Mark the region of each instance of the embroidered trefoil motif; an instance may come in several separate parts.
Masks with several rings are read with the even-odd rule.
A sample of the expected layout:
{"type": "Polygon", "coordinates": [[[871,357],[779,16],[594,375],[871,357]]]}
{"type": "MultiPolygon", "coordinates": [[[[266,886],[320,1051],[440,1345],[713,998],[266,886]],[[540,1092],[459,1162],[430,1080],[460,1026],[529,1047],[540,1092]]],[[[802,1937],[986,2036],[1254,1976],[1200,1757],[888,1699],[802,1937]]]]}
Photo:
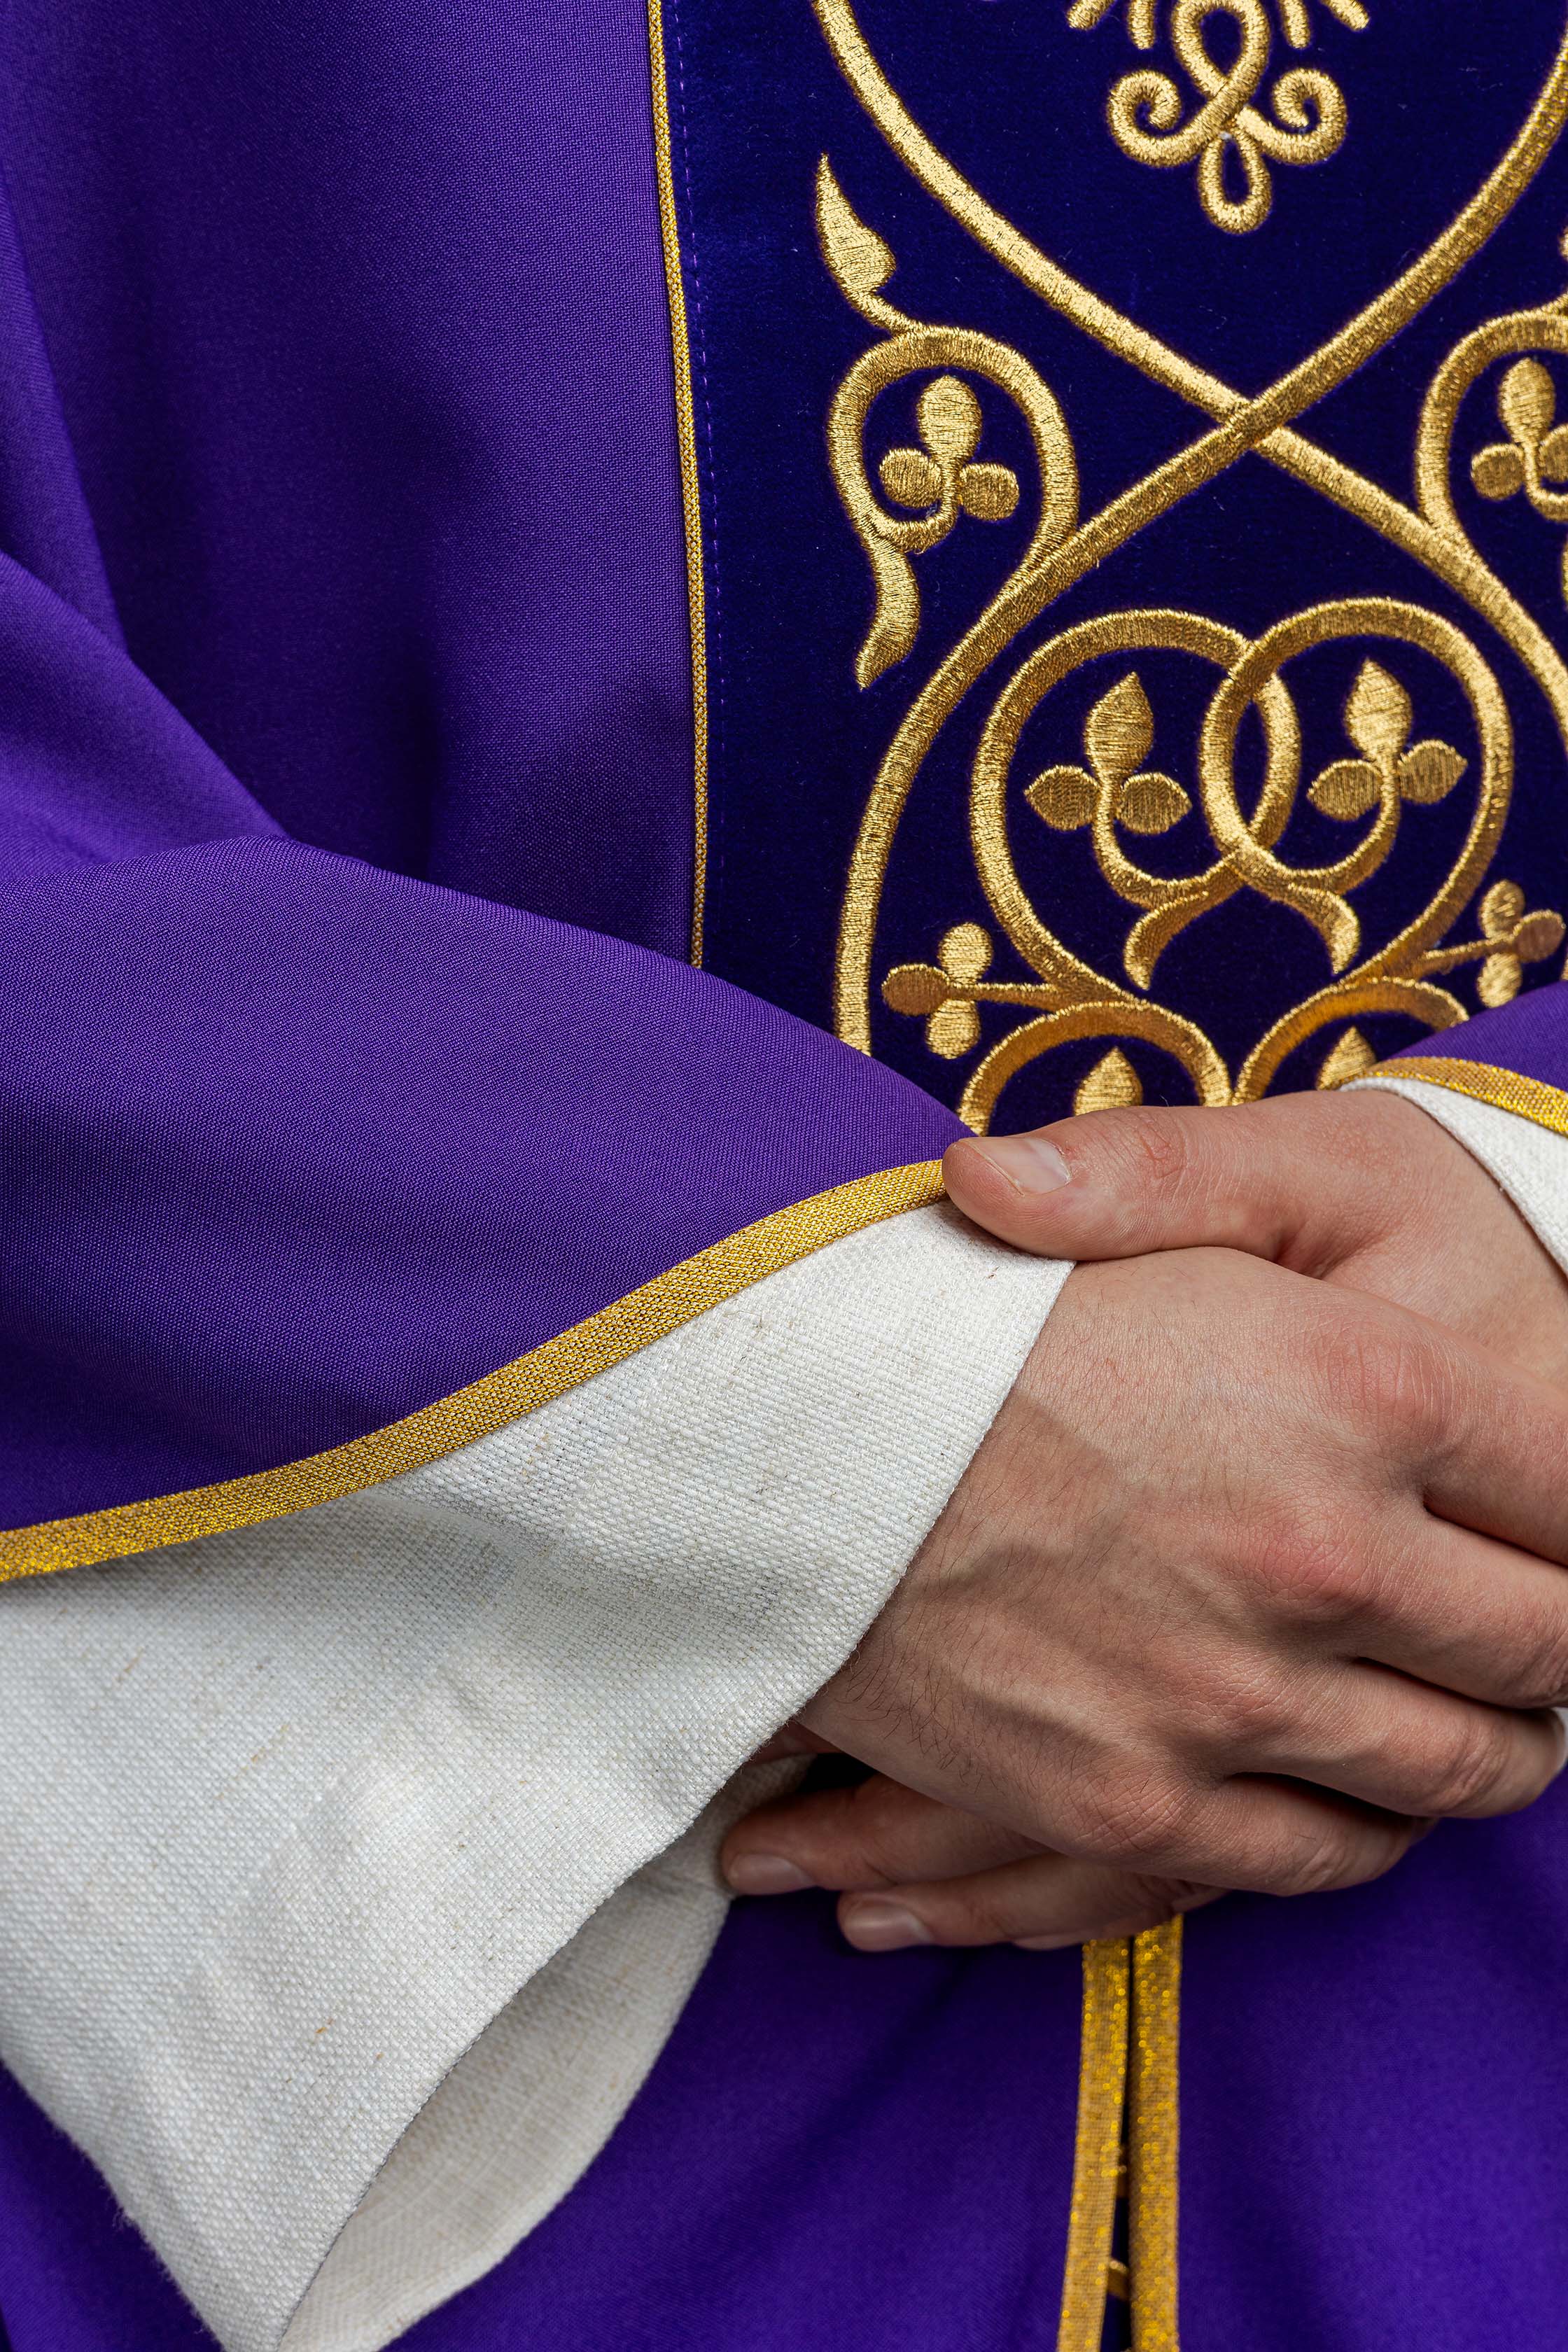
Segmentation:
{"type": "MultiPolygon", "coordinates": [[[[1568,524],[1568,425],[1556,422],[1556,390],[1549,369],[1540,360],[1523,357],[1508,369],[1499,386],[1496,409],[1508,438],[1483,446],[1471,460],[1471,479],[1476,491],[1488,501],[1503,502],[1523,493],[1535,512],[1550,521],[1568,524]]],[[[1565,541],[1563,560],[1563,595],[1568,601],[1568,544],[1565,541]]]]}
{"type": "Polygon", "coordinates": [[[949,528],[961,509],[980,520],[1005,520],[1015,511],[1020,496],[1016,475],[1004,464],[973,461],[982,429],[982,408],[973,391],[958,377],[944,374],[924,388],[917,403],[916,418],[921,447],[897,446],[885,454],[879,469],[883,489],[895,503],[912,509],[936,509],[942,530],[949,528]]]}
{"type": "Polygon", "coordinates": [[[1479,929],[1489,949],[1478,976],[1477,992],[1482,1004],[1492,1009],[1512,1001],[1521,988],[1523,963],[1540,961],[1555,953],[1564,941],[1564,920],[1552,911],[1527,912],[1524,891],[1510,880],[1492,885],[1479,903],[1479,929]]]}
{"type": "Polygon", "coordinates": [[[1363,665],[1343,711],[1346,732],[1363,756],[1331,763],[1309,788],[1309,799],[1324,814],[1343,821],[1354,821],[1381,803],[1391,811],[1399,800],[1426,805],[1442,800],[1461,779],[1468,762],[1448,744],[1430,739],[1407,748],[1412,715],[1410,698],[1399,683],[1377,663],[1368,658],[1363,665]]]}
{"type": "MultiPolygon", "coordinates": [[[[1349,112],[1338,84],[1320,68],[1289,67],[1270,83],[1276,32],[1297,52],[1311,47],[1315,28],[1308,0],[1276,0],[1272,16],[1265,0],[1172,0],[1163,27],[1188,89],[1161,71],[1142,68],[1121,78],[1109,92],[1107,125],[1123,154],[1157,169],[1178,168],[1195,162],[1199,202],[1214,225],[1235,235],[1256,229],[1268,217],[1273,199],[1270,164],[1304,165],[1325,162],[1343,144],[1349,112]],[[1206,30],[1216,16],[1229,20],[1240,40],[1229,67],[1215,62],[1206,30]]],[[[1127,30],[1134,47],[1150,52],[1159,46],[1162,16],[1156,0],[1126,0],[1127,30]]],[[[1073,0],[1066,18],[1074,30],[1092,30],[1111,15],[1121,0],[1073,0]]],[[[1362,0],[1317,0],[1317,5],[1340,25],[1360,32],[1370,21],[1362,0]]]]}
{"type": "Polygon", "coordinates": [[[883,994],[891,1010],[925,1018],[925,1041],[929,1051],[945,1059],[958,1059],[973,1051],[980,1040],[980,1022],[973,992],[981,982],[992,961],[992,941],[983,926],[966,921],[947,930],[939,946],[937,965],[911,964],[900,967],[888,975],[883,994]]]}
{"type": "Polygon", "coordinates": [[[1084,725],[1084,748],[1089,766],[1059,765],[1046,771],[1027,789],[1026,797],[1037,814],[1056,830],[1071,831],[1095,823],[1118,823],[1141,835],[1164,834],[1189,813],[1191,803],[1186,791],[1170,776],[1142,770],[1153,741],[1153,718],[1137,673],[1130,673],[1092,708],[1084,725]]]}

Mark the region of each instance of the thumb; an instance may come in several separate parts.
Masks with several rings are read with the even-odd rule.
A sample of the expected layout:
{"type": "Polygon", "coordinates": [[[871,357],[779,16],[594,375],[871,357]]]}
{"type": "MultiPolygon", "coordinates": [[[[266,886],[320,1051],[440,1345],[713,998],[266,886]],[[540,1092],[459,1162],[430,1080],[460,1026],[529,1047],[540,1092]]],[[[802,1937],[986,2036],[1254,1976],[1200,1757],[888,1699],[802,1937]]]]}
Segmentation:
{"type": "Polygon", "coordinates": [[[943,1163],[947,1192],[963,1213],[999,1238],[1034,1254],[1076,1260],[1101,1260],[1187,1247],[1225,1247],[1275,1260],[1298,1271],[1321,1276],[1388,1231],[1397,1213],[1402,1138],[1383,1106],[1409,1109],[1392,1097],[1313,1095],[1226,1108],[1116,1109],[1061,1120],[1026,1134],[963,1140],[950,1147],[943,1163]]]}

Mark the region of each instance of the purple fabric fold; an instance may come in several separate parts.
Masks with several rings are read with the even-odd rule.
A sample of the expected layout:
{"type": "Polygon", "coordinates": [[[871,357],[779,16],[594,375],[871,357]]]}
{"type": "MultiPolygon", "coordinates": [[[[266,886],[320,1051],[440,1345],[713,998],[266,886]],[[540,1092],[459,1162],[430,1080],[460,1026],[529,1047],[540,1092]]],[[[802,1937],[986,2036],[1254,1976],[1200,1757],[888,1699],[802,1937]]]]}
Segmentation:
{"type": "MultiPolygon", "coordinates": [[[[614,2138],[563,2204],[491,2273],[408,2331],[408,2352],[1044,2352],[1055,2347],[1071,2175],[1079,1978],[1077,1953],[916,1952],[868,1959],[837,1938],[828,1896],[737,1906],[677,2031],[614,2138]]],[[[1533,1810],[1506,1822],[1446,1825],[1386,1880],[1352,1892],[1286,1902],[1233,1896],[1189,1920],[1184,1988],[1181,2306],[1184,2342],[1269,2352],[1464,2352],[1553,2343],[1568,2210],[1568,2168],[1554,2158],[1568,2061],[1568,2014],[1552,1992],[1568,1931],[1568,1887],[1561,1864],[1568,1789],[1562,1781],[1533,1810]]],[[[0,2301],[17,2352],[212,2352],[212,2344],[89,2168],[0,2075],[0,2301]]]]}
{"type": "Polygon", "coordinates": [[[247,16],[17,0],[0,30],[0,1526],[27,1525],[279,1465],[374,1429],[475,1380],[742,1224],[839,1181],[939,1151],[957,1126],[917,1090],[767,1005],[683,967],[694,885],[691,697],[680,499],[642,12],[573,0],[555,10],[281,7],[247,16]]]}
{"type": "Polygon", "coordinates": [[[86,868],[11,894],[0,908],[0,950],[12,978],[0,1002],[0,1211],[9,1237],[0,1280],[0,1489],[5,1525],[22,1525],[274,1465],[384,1425],[524,1352],[710,1243],[783,1206],[873,1170],[937,1155],[961,1127],[914,1087],[761,1001],[656,952],[280,842],[240,842],[86,868]]]}

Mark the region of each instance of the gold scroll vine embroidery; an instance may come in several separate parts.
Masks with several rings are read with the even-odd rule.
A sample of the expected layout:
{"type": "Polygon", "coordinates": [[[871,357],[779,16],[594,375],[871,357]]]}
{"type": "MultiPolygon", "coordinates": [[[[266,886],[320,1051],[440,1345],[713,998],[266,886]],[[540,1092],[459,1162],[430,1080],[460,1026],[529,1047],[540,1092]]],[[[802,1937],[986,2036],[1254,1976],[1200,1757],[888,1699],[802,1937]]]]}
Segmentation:
{"type": "MultiPolygon", "coordinates": [[[[1265,1091],[1289,1054],[1321,1029],[1340,1031],[1320,1067],[1321,1083],[1342,1083],[1371,1057],[1355,1020],[1398,1011],[1436,1031],[1465,1017],[1444,976],[1467,961],[1481,965],[1489,1003],[1562,940],[1561,918],[1500,883],[1482,902],[1476,937],[1451,943],[1447,935],[1485,879],[1512,793],[1512,730],[1493,675],[1471,640],[1442,617],[1407,602],[1352,597],[1286,618],[1251,645],[1194,614],[1138,611],[1103,616],[1038,648],[1005,685],[984,726],[971,777],[971,849],[995,924],[1036,977],[1017,982],[990,979],[994,940],[984,925],[955,924],[934,942],[935,959],[881,975],[892,1009],[924,1020],[931,1050],[959,1059],[979,1041],[976,1004],[1014,1004],[1033,1016],[1005,1034],[967,1077],[961,1108],[982,1129],[1012,1076],[1056,1046],[1096,1037],[1152,1045],[1177,1063],[1200,1102],[1247,1099],[1265,1091]],[[1273,900],[1319,930],[1332,977],[1271,1028],[1233,1074],[1205,1033],[1151,993],[1160,951],[1182,927],[1244,887],[1273,900]],[[1176,650],[1219,671],[1189,783],[1133,762],[1119,779],[1092,751],[1011,788],[1019,730],[1053,688],[1094,659],[1176,650]],[[1138,908],[1119,978],[1072,955],[1026,896],[1010,851],[1011,806],[1049,824],[1082,812],[1109,887],[1138,908]],[[1289,666],[1319,648],[1342,644],[1362,656],[1345,688],[1345,754],[1305,786],[1318,809],[1357,831],[1342,856],[1313,870],[1291,867],[1276,849],[1302,783],[1289,666]],[[1400,829],[1462,784],[1473,794],[1467,838],[1441,888],[1387,946],[1363,955],[1352,896],[1394,853],[1400,829]],[[1215,856],[1179,882],[1151,875],[1127,851],[1124,834],[1177,824],[1191,807],[1203,817],[1215,856]],[[1471,740],[1457,746],[1420,728],[1416,718],[1434,667],[1458,686],[1469,708],[1471,740]],[[1264,790],[1244,814],[1232,773],[1237,730],[1256,707],[1270,748],[1264,790]]],[[[1433,379],[1416,431],[1416,506],[1406,506],[1292,430],[1293,420],[1364,361],[1448,282],[1528,185],[1562,128],[1568,89],[1563,56],[1515,142],[1486,184],[1414,266],[1317,352],[1248,402],[1099,300],[987,205],[914,125],[864,42],[848,0],[813,0],[836,58],[867,112],[910,172],[989,253],[1105,347],[1219,418],[1215,428],[1083,520],[1071,433],[1059,402],[1020,352],[962,327],[922,323],[887,299],[896,256],[853,211],[826,159],[819,172],[816,226],[826,263],[847,299],[882,335],[848,369],[829,411],[828,447],[841,499],[870,562],[876,606],[856,669],[863,687],[913,652],[921,622],[916,562],[952,530],[1014,509],[1021,486],[984,454],[982,392],[1007,399],[1028,425],[1040,494],[1031,542],[1001,589],[910,700],[871,790],[853,855],[840,924],[835,1009],[840,1035],[869,1051],[873,944],[891,841],[930,750],[959,703],[1030,623],[1084,572],[1250,449],[1286,469],[1416,558],[1505,639],[1542,690],[1568,740],[1568,673],[1546,635],[1487,566],[1457,516],[1450,480],[1456,421],[1466,394],[1500,358],[1568,352],[1568,297],[1491,323],[1459,344],[1433,379]],[[888,453],[873,489],[863,446],[871,405],[907,379],[921,379],[913,442],[888,453]]],[[[1501,403],[1521,488],[1554,520],[1552,478],[1568,459],[1533,375],[1501,403]]],[[[1115,694],[1146,700],[1134,657],[1108,677],[1094,710],[1096,739],[1115,750],[1115,694]]],[[[1135,1098],[1136,1078],[1118,1043],[1093,1073],[1082,1106],[1135,1098]]],[[[1482,482],[1510,495],[1512,464],[1491,444],[1482,482]]]]}
{"type": "MultiPolygon", "coordinates": [[[[1345,137],[1349,112],[1341,89],[1328,73],[1313,67],[1291,66],[1267,87],[1267,112],[1252,101],[1263,97],[1273,62],[1274,29],[1265,0],[1173,0],[1167,23],[1172,47],[1194,96],[1190,112],[1183,90],[1166,73],[1148,68],[1126,74],[1111,88],[1107,107],[1107,128],[1124,155],[1155,168],[1177,168],[1196,161],[1196,187],[1204,211],[1215,226],[1237,234],[1257,229],[1272,207],[1271,162],[1294,166],[1321,163],[1337,152],[1345,137]],[[1215,17],[1231,20],[1237,37],[1237,54],[1228,68],[1215,62],[1205,30],[1215,17]]],[[[1307,0],[1277,0],[1281,31],[1289,47],[1304,51],[1314,38],[1307,0]]],[[[1156,0],[1128,0],[1128,30],[1135,47],[1152,51],[1159,37],[1156,0]]],[[[1074,29],[1091,30],[1111,13],[1118,0],[1072,0],[1067,20],[1074,29]]],[[[1321,0],[1340,24],[1360,30],[1370,21],[1360,0],[1321,0]]]]}
{"type": "MultiPolygon", "coordinates": [[[[1139,1039],[1169,1054],[1205,1103],[1260,1095],[1296,1046],[1335,1029],[1318,1083],[1343,1084],[1372,1059],[1356,1016],[1399,1010],[1437,1031],[1466,1017],[1442,977],[1476,961],[1482,1003],[1506,1002],[1530,962],[1561,945],[1563,923],[1510,880],[1486,881],[1512,792],[1512,728],[1494,676],[1471,639],[1441,616],[1405,601],[1349,597],[1286,618],[1251,642],[1195,614],[1138,610],[1078,625],[1029,654],[993,702],[971,770],[970,848],[992,915],[1035,979],[989,982],[994,943],[981,923],[951,925],[932,963],[898,966],[883,977],[891,1008],[923,1020],[932,1053],[961,1060],[980,1046],[979,1003],[1016,1003],[1025,1017],[975,1065],[963,1091],[964,1115],[983,1129],[1016,1071],[1076,1039],[1139,1039]],[[1203,1032],[1152,996],[1159,956],[1178,929],[1245,887],[1314,926],[1332,977],[1270,1029],[1233,1075],[1203,1032]],[[1011,807],[1057,829],[1090,829],[1101,877],[1137,913],[1121,952],[1125,982],[1073,957],[1027,898],[1010,853],[1011,807]],[[1342,701],[1345,750],[1306,786],[1320,813],[1358,832],[1342,856],[1313,871],[1290,866],[1278,850],[1302,781],[1289,667],[1308,652],[1342,644],[1358,656],[1342,701]],[[1353,893],[1393,856],[1402,825],[1467,786],[1474,796],[1465,841],[1441,887],[1388,946],[1363,956],[1353,893]],[[1137,658],[1173,651],[1217,671],[1189,785],[1152,761],[1157,726],[1137,658]],[[1058,684],[1098,659],[1112,664],[1068,758],[1013,774],[1023,727],[1058,684]],[[1174,881],[1142,867],[1122,836],[1168,832],[1200,810],[1215,855],[1201,871],[1174,881]],[[1462,747],[1420,728],[1417,713],[1434,665],[1463,690],[1473,740],[1462,747]],[[1248,814],[1235,790],[1233,748],[1247,713],[1256,710],[1266,744],[1265,782],[1248,814]],[[1447,934],[1479,891],[1476,938],[1452,944],[1447,934]]],[[[848,203],[825,157],[817,184],[818,242],[840,291],[881,336],[846,373],[828,418],[829,454],[842,500],[871,564],[875,614],[856,665],[863,687],[913,653],[921,630],[917,561],[954,530],[1014,512],[1024,486],[984,453],[984,395],[1008,399],[1028,425],[1038,483],[1039,514],[1027,548],[998,593],[910,698],[869,793],[845,887],[836,974],[836,1024],[847,1041],[870,1051],[870,990],[879,914],[894,835],[931,747],[961,702],[1056,598],[1121,545],[1252,451],[1410,554],[1504,640],[1542,691],[1568,744],[1568,672],[1545,634],[1484,562],[1458,515],[1452,487],[1455,430],[1467,394],[1505,360],[1497,408],[1504,436],[1472,453],[1471,483],[1483,499],[1523,498],[1548,521],[1568,521],[1568,436],[1558,428],[1549,359],[1568,352],[1568,296],[1489,323],[1450,352],[1427,391],[1415,436],[1415,502],[1409,506],[1310,442],[1295,423],[1422,310],[1479,249],[1541,169],[1568,116],[1568,37],[1519,136],[1487,182],[1418,260],[1325,345],[1250,400],[1100,299],[986,203],[912,120],[863,37],[850,0],[812,0],[835,59],[866,114],[910,174],[984,251],[1097,342],[1213,418],[1213,428],[1083,520],[1071,431],[1056,395],[1019,352],[964,329],[919,321],[887,299],[896,257],[848,203]],[[869,409],[886,391],[918,379],[912,440],[886,454],[873,491],[863,454],[869,409]]],[[[1131,2316],[1139,2352],[1177,2352],[1176,2097],[1180,1932],[1087,1948],[1079,2142],[1058,2352],[1090,2352],[1117,2270],[1110,2252],[1121,2116],[1127,2114],[1131,2316]],[[1131,2080],[1125,2032],[1137,2007],[1131,2080]]],[[[1132,1064],[1114,1045],[1079,1092],[1079,1108],[1138,1097],[1132,1064]]],[[[1134,37],[1155,35],[1154,0],[1128,0],[1134,37]]],[[[1309,34],[1303,0],[1279,0],[1286,37],[1309,34]]]]}

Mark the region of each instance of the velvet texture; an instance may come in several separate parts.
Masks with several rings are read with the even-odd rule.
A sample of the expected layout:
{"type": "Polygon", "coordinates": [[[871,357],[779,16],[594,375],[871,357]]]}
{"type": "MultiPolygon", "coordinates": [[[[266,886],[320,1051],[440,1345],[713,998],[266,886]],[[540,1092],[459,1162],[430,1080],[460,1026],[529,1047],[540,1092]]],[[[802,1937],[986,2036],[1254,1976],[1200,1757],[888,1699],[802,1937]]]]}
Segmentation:
{"type": "MultiPolygon", "coordinates": [[[[880,336],[833,282],[813,230],[813,183],[825,155],[851,206],[898,263],[879,292],[918,320],[984,332],[1029,362],[1062,405],[1089,517],[1200,434],[1210,421],[1056,312],[983,251],[890,152],[837,68],[810,7],[669,0],[681,65],[676,116],[707,505],[711,633],[723,683],[713,702],[714,845],[707,902],[710,963],[815,1022],[829,1023],[846,870],[874,776],[912,701],[1022,558],[1040,509],[1040,470],[1018,407],[971,366],[982,421],[975,457],[1013,468],[1021,495],[1008,520],[967,517],[915,564],[922,616],[911,650],[862,691],[853,667],[872,613],[870,572],[824,457],[834,391],[880,336]]],[[[1297,65],[1330,73],[1345,96],[1350,125],[1339,152],[1313,167],[1271,166],[1273,210],[1258,230],[1227,236],[1204,215],[1188,166],[1157,170],[1124,155],[1105,127],[1108,91],[1129,71],[1153,69],[1188,89],[1163,26],[1152,53],[1133,47],[1121,4],[1092,31],[1072,30],[1058,0],[863,0],[855,16],[912,120],[1005,217],[1108,302],[1245,394],[1258,394],[1393,281],[1483,182],[1525,119],[1564,29],[1555,0],[1530,0],[1501,37],[1489,0],[1453,0],[1437,42],[1423,12],[1384,5],[1358,34],[1310,0],[1311,48],[1294,51],[1276,28],[1271,74],[1297,65]]],[[[1304,485],[1251,455],[1122,544],[991,660],[931,744],[893,839],[875,924],[869,1033],[877,1055],[954,1103],[981,1054],[1025,1018],[1016,1005],[982,1003],[977,1045],[950,1060],[930,1047],[921,1018],[884,1003],[880,982],[900,963],[932,962],[950,927],[978,923],[990,940],[990,982],[1037,983],[982,888],[970,847],[969,782],[983,723],[1026,656],[1082,620],[1155,607],[1200,615],[1251,637],[1325,599],[1402,598],[1457,623],[1494,668],[1517,738],[1517,784],[1488,878],[1516,881],[1531,905],[1567,913],[1568,811],[1563,744],[1544,699],[1507,645],[1422,565],[1304,485]]],[[[1054,830],[1023,799],[1037,772],[1085,760],[1084,724],[1096,699],[1135,671],[1153,716],[1147,767],[1178,781],[1195,805],[1162,836],[1121,829],[1121,850],[1155,875],[1194,875],[1216,855],[1197,803],[1197,734],[1219,670],[1187,655],[1137,646],[1096,659],[1058,684],[1025,728],[1009,790],[1006,836],[1020,886],[1066,948],[1110,980],[1197,1023],[1234,1075],[1268,1026],[1333,977],[1325,941],[1295,908],[1246,890],[1197,918],[1164,949],[1148,992],[1130,982],[1121,951],[1135,912],[1099,872],[1089,830],[1054,830]]],[[[1437,892],[1472,812],[1477,740],[1455,679],[1424,653],[1352,633],[1287,666],[1301,730],[1301,789],[1278,852],[1297,868],[1338,859],[1366,832],[1314,806],[1305,787],[1355,750],[1343,716],[1363,660],[1373,657],[1412,698],[1411,738],[1447,740],[1471,766],[1441,803],[1406,808],[1387,861],[1352,894],[1365,954],[1384,947],[1437,892]]],[[[1482,322],[1558,296],[1564,173],[1559,152],[1469,268],[1391,345],[1301,423],[1313,440],[1407,501],[1422,396],[1445,354],[1482,322]]],[[[1453,478],[1464,527],[1549,632],[1562,633],[1561,534],[1516,497],[1490,504],[1469,487],[1470,456],[1500,438],[1494,365],[1463,406],[1453,478]]],[[[1002,1092],[995,1123],[1016,1129],[1071,1109],[1075,1090],[1114,1042],[1152,1101],[1192,1101],[1192,1082],[1168,1054],[1110,1024],[1031,1063],[1002,1092]]],[[[870,488],[889,520],[918,520],[877,478],[884,455],[921,448],[917,400],[942,366],[935,353],[873,402],[863,439],[870,488]]],[[[1388,1009],[1356,1017],[1379,1057],[1426,1039],[1426,1024],[1388,1009]]],[[[1272,1084],[1310,1087],[1344,1024],[1314,1028],[1272,1084]]],[[[1242,729],[1235,772],[1241,806],[1252,808],[1263,767],[1255,717],[1242,729]]],[[[1477,959],[1443,981],[1466,1012],[1477,1011],[1477,959]]],[[[1562,947],[1524,969],[1529,988],[1559,975],[1562,947]]],[[[1454,943],[1478,937],[1473,905],[1442,936],[1454,943]]],[[[1228,27],[1215,17],[1205,36],[1224,58],[1228,27]]]]}

